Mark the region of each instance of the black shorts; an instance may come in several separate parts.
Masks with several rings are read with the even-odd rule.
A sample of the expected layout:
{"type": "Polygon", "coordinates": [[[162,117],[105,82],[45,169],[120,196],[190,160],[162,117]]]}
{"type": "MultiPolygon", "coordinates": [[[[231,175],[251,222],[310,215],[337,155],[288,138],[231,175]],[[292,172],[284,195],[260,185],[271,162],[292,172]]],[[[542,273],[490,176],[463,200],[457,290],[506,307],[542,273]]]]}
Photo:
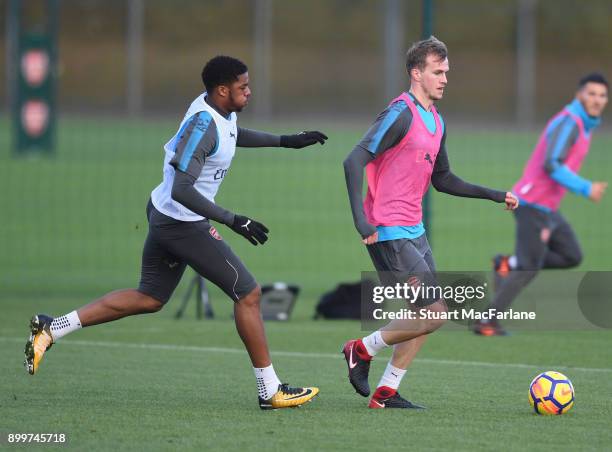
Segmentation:
{"type": "MultiPolygon", "coordinates": [[[[416,277],[425,284],[436,284],[435,275],[436,268],[431,249],[425,234],[415,239],[406,238],[379,242],[366,246],[382,284],[389,285],[407,282],[410,277],[416,277]]],[[[435,303],[439,299],[431,298],[422,298],[415,302],[416,306],[423,307],[435,303]]]]}
{"type": "Polygon", "coordinates": [[[536,271],[542,268],[569,268],[579,264],[582,259],[582,253],[579,243],[573,230],[565,218],[558,211],[546,212],[530,206],[524,205],[513,211],[517,226],[516,231],[516,242],[515,253],[519,270],[536,271]]]}
{"type": "Polygon", "coordinates": [[[168,301],[179,282],[187,265],[194,269],[197,273],[220,288],[235,302],[244,297],[257,286],[257,282],[241,261],[224,241],[213,226],[206,220],[191,222],[180,221],[164,215],[155,209],[150,200],[147,207],[147,216],[149,223],[149,231],[144,245],[141,270],[141,278],[138,290],[164,303],[168,301]]]}

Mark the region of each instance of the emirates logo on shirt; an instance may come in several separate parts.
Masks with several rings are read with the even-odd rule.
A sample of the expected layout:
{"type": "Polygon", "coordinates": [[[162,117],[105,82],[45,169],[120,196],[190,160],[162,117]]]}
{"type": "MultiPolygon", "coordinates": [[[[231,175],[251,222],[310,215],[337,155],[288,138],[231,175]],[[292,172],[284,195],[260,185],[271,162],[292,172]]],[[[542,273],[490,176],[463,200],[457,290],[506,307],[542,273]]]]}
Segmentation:
{"type": "Polygon", "coordinates": [[[209,230],[210,235],[215,239],[218,240],[222,240],[222,238],[214,226],[211,226],[211,228],[209,230]]]}

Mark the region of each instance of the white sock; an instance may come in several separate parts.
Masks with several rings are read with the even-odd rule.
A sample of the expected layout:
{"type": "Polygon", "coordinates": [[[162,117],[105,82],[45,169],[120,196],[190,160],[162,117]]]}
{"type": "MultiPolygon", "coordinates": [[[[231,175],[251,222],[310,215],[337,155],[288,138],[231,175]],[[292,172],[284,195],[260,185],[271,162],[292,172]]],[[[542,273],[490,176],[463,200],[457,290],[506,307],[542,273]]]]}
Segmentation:
{"type": "Polygon", "coordinates": [[[272,364],[264,368],[253,368],[257,382],[258,394],[261,398],[265,400],[269,400],[278,390],[278,388],[281,383],[277,376],[275,372],[272,364]]]}
{"type": "Polygon", "coordinates": [[[50,327],[52,335],[54,342],[66,335],[83,327],[82,326],[76,310],[69,313],[60,317],[55,318],[52,322],[50,327]]]}
{"type": "Polygon", "coordinates": [[[362,341],[367,351],[371,356],[375,356],[378,352],[389,346],[385,343],[379,330],[378,330],[373,333],[363,338],[362,341]]]}
{"type": "Polygon", "coordinates": [[[392,365],[390,360],[388,364],[378,385],[378,387],[385,386],[389,387],[393,389],[397,390],[406,371],[405,369],[399,369],[392,365]]]}
{"type": "Polygon", "coordinates": [[[517,259],[515,255],[513,255],[508,258],[508,265],[509,265],[511,269],[516,269],[517,265],[517,259]]]}

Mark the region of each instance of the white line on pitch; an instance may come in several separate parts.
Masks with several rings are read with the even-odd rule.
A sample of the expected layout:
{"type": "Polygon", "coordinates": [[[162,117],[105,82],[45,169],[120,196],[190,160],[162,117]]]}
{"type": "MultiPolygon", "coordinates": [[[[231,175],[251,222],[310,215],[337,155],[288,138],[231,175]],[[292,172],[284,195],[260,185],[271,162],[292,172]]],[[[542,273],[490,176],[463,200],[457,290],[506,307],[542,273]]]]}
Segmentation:
{"type": "MultiPolygon", "coordinates": [[[[67,339],[61,341],[61,344],[78,346],[93,347],[122,348],[159,350],[182,351],[205,353],[223,353],[246,354],[246,350],[234,348],[193,346],[168,344],[146,344],[98,341],[84,341],[67,339]]],[[[536,365],[520,363],[499,363],[475,361],[466,361],[428,358],[415,358],[415,362],[430,364],[490,367],[520,368],[531,369],[544,367],[553,369],[590,372],[595,372],[612,373],[612,368],[602,368],[572,367],[557,365],[536,365]]],[[[341,359],[341,354],[279,351],[270,351],[273,356],[304,358],[341,359]]],[[[11,342],[24,342],[24,338],[8,337],[4,337],[0,336],[0,341],[11,342]]]]}

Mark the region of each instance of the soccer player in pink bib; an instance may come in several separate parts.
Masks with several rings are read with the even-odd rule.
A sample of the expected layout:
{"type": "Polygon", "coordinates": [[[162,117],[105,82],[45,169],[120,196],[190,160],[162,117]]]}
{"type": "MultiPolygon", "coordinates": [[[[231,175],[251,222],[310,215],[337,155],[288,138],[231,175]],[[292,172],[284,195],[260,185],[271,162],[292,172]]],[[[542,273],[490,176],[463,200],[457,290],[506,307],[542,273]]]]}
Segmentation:
{"type": "MultiPolygon", "coordinates": [[[[608,100],[608,82],[602,74],[593,73],[585,76],[580,80],[576,97],[549,121],[525,167],[523,175],[513,188],[513,192],[519,197],[522,206],[514,212],[517,226],[515,253],[511,256],[497,255],[493,261],[496,278],[496,294],[490,307],[498,311],[505,311],[519,293],[536,275],[540,269],[572,268],[579,265],[582,259],[582,253],[574,231],[559,211],[560,203],[568,190],[596,202],[601,200],[607,186],[607,182],[592,182],[577,175],[589,150],[593,130],[597,127],[608,100]]],[[[474,333],[485,336],[506,335],[505,331],[496,320],[477,322],[474,326],[474,333]]]]}
{"type": "MultiPolygon", "coordinates": [[[[407,282],[413,274],[434,275],[435,266],[422,221],[422,199],[431,182],[436,190],[456,196],[486,199],[505,204],[507,209],[516,209],[519,201],[512,193],[494,190],[465,182],[451,172],[445,144],[446,132],[444,120],[434,107],[434,102],[442,98],[446,86],[449,67],[446,44],[433,37],[413,44],[407,53],[406,67],[410,80],[410,90],[395,98],[377,118],[366,134],[345,160],[344,165],[349,196],[355,226],[368,250],[373,263],[383,281],[407,282]],[[364,202],[362,196],[364,167],[367,177],[368,191],[364,202]]],[[[400,397],[398,388],[407,368],[423,344],[427,335],[441,326],[444,320],[392,320],[384,327],[361,339],[349,340],[342,349],[348,365],[350,382],[358,393],[365,397],[371,395],[368,377],[371,359],[385,347],[393,346],[393,355],[369,403],[369,408],[424,408],[400,397]]],[[[443,299],[418,299],[415,306],[437,312],[446,312],[447,308],[443,299]]]]}

